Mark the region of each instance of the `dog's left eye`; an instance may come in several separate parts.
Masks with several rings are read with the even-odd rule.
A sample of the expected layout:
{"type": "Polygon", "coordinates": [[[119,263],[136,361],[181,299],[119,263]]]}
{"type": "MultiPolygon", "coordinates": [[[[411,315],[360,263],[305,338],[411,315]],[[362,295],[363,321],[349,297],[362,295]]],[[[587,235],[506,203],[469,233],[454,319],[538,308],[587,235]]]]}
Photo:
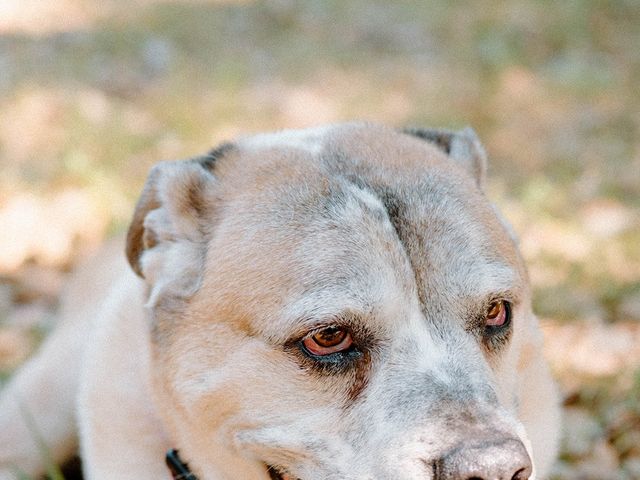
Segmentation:
{"type": "Polygon", "coordinates": [[[510,322],[511,312],[510,303],[504,300],[499,300],[491,303],[487,309],[485,316],[485,326],[491,328],[497,328],[505,326],[510,322]]]}
{"type": "Polygon", "coordinates": [[[334,326],[330,326],[317,331],[303,340],[303,345],[306,350],[313,355],[318,356],[323,356],[346,351],[352,346],[353,342],[351,335],[348,331],[342,328],[334,326]]]}

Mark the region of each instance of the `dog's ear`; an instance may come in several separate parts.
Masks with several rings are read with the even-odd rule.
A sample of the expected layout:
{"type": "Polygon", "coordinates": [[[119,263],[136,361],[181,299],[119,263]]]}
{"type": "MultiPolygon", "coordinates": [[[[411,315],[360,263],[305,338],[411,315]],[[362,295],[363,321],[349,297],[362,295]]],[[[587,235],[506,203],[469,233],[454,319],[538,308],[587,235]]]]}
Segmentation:
{"type": "Polygon", "coordinates": [[[129,262],[136,273],[143,278],[158,292],[169,282],[179,294],[187,294],[193,291],[200,279],[208,227],[211,223],[214,185],[216,180],[209,167],[210,156],[190,160],[163,162],[157,165],[151,170],[136,208],[127,236],[126,252],[129,262]]]}
{"type": "Polygon", "coordinates": [[[432,143],[444,152],[448,154],[451,159],[465,168],[473,177],[478,185],[483,189],[487,167],[487,158],[485,150],[482,145],[475,132],[472,128],[468,127],[464,129],[456,132],[444,130],[437,130],[418,128],[408,128],[403,130],[404,133],[417,137],[432,143]]]}

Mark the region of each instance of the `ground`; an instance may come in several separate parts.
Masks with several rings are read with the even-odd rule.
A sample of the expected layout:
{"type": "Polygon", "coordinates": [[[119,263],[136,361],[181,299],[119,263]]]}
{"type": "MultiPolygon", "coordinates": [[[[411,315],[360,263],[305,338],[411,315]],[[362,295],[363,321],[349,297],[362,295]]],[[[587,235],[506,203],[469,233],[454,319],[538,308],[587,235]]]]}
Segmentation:
{"type": "Polygon", "coordinates": [[[359,118],[400,126],[474,126],[492,158],[488,193],[516,227],[535,288],[534,306],[544,322],[549,360],[560,383],[565,406],[565,438],[555,480],[632,480],[640,478],[640,95],[640,11],[635,1],[565,1],[396,2],[355,0],[349,2],[239,1],[11,0],[0,5],[0,327],[0,374],[5,381],[52,328],[59,291],[71,267],[106,238],[123,231],[149,167],[158,160],[192,156],[239,134],[359,118]]]}

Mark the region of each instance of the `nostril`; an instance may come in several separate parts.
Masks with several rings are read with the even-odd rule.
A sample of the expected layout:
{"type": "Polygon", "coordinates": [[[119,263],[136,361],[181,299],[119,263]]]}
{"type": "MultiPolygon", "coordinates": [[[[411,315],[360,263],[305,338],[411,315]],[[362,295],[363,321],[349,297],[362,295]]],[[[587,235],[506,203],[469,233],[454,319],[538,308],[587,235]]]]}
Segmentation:
{"type": "Polygon", "coordinates": [[[518,439],[502,436],[498,438],[491,437],[462,442],[449,451],[434,463],[435,480],[528,480],[532,472],[532,464],[524,446],[518,439]]]}
{"type": "Polygon", "coordinates": [[[522,468],[516,472],[511,479],[512,480],[528,480],[530,475],[531,475],[531,468],[522,468]]]}

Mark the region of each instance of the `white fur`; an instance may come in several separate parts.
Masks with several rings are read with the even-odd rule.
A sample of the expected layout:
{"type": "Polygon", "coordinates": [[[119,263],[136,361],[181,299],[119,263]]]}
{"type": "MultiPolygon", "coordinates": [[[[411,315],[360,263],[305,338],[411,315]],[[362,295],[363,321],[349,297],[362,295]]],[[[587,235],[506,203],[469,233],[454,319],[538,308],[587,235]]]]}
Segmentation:
{"type": "Polygon", "coordinates": [[[320,153],[324,144],[324,138],[334,127],[329,125],[302,130],[283,130],[273,133],[259,134],[241,139],[240,143],[245,148],[256,151],[269,149],[282,148],[291,148],[301,150],[314,155],[320,153]]]}

